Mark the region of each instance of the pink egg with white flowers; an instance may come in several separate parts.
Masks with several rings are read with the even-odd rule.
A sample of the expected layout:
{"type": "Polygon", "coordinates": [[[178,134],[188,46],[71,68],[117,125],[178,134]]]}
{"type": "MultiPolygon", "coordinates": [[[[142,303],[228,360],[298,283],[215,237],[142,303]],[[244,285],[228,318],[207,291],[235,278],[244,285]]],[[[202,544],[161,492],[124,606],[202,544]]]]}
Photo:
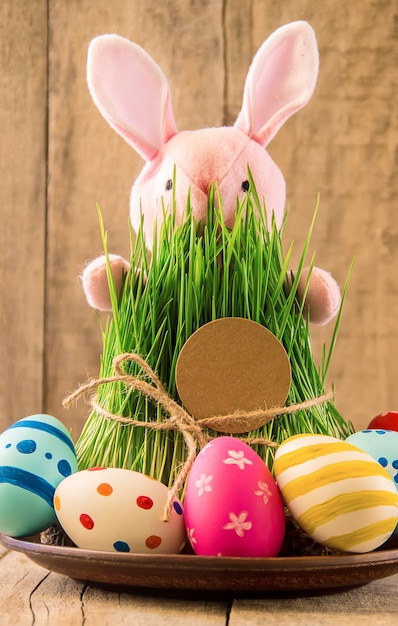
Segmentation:
{"type": "Polygon", "coordinates": [[[264,462],[252,448],[237,438],[227,436],[215,438],[204,447],[195,460],[188,478],[184,506],[184,513],[187,536],[196,555],[251,557],[272,557],[277,556],[281,548],[285,532],[285,513],[280,493],[271,473],[264,462]]]}

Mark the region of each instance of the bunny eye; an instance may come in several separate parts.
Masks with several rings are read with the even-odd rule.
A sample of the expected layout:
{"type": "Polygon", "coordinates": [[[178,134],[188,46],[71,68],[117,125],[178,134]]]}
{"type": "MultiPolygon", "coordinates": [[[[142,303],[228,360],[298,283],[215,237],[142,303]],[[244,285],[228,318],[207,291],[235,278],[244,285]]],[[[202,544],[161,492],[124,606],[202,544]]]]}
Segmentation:
{"type": "Polygon", "coordinates": [[[241,187],[243,192],[244,191],[246,193],[249,191],[250,185],[248,180],[244,180],[246,181],[243,181],[241,187]]]}
{"type": "Polygon", "coordinates": [[[170,191],[171,190],[173,186],[173,182],[172,179],[168,179],[166,183],[165,188],[166,191],[170,191]]]}

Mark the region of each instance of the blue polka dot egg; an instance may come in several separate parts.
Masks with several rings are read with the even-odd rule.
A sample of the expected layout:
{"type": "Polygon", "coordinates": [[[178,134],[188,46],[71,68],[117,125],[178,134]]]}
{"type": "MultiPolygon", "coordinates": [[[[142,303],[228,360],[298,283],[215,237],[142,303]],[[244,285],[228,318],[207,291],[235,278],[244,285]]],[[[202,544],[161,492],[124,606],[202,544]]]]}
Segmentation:
{"type": "Polygon", "coordinates": [[[44,414],[37,414],[22,419],[13,424],[0,435],[0,531],[14,537],[33,535],[46,529],[56,521],[53,503],[55,489],[63,479],[77,471],[77,461],[73,441],[66,427],[57,418],[44,414]]]}
{"type": "Polygon", "coordinates": [[[374,458],[389,473],[398,491],[398,432],[381,429],[366,429],[361,431],[356,432],[348,437],[346,441],[364,451],[374,458]]]}

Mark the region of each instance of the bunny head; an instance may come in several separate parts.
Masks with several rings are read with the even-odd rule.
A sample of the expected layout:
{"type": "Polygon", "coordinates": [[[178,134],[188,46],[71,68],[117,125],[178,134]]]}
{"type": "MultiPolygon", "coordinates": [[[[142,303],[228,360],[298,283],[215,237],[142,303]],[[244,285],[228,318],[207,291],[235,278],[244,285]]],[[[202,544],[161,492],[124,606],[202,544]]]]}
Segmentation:
{"type": "Polygon", "coordinates": [[[221,199],[226,226],[232,226],[235,218],[237,196],[243,199],[249,188],[247,170],[251,170],[258,194],[264,201],[268,217],[274,214],[277,225],[281,226],[285,208],[286,194],[284,176],[264,148],[287,119],[306,104],[312,95],[317,79],[319,60],[314,32],[306,22],[298,21],[279,28],[261,46],[254,58],[246,79],[242,108],[233,126],[178,132],[173,114],[169,84],[161,69],[141,47],[118,35],[105,35],[95,38],[89,46],[88,61],[88,84],[94,102],[109,124],[145,159],[146,163],[132,188],[130,203],[130,215],[133,228],[137,231],[143,214],[146,243],[151,248],[154,224],[160,225],[164,209],[171,209],[173,196],[176,200],[177,221],[185,215],[188,193],[190,197],[193,215],[198,220],[205,221],[208,208],[208,191],[211,183],[216,185],[221,199]],[[177,188],[172,190],[174,179],[177,188]]]}

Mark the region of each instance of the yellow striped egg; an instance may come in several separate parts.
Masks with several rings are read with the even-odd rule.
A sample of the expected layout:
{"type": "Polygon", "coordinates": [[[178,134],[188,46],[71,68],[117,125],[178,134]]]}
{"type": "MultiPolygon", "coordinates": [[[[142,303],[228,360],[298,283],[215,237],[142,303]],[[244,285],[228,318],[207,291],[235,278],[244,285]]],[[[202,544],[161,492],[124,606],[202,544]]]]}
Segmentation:
{"type": "Polygon", "coordinates": [[[373,550],[382,545],[393,533],[398,521],[398,492],[391,477],[381,465],[366,453],[346,442],[330,436],[305,434],[290,437],[282,443],[276,453],[274,466],[276,480],[290,513],[304,531],[315,540],[324,546],[340,551],[364,553],[373,550]]]}

